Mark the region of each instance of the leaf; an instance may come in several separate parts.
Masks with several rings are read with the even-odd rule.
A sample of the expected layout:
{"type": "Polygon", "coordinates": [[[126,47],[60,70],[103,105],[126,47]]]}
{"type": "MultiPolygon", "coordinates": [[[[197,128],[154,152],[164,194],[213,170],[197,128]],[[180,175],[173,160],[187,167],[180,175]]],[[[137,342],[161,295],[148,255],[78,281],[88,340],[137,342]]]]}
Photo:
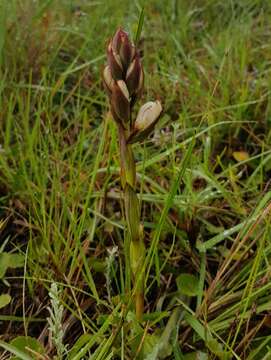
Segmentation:
{"type": "Polygon", "coordinates": [[[4,294],[0,295],[0,309],[4,307],[10,303],[11,299],[10,295],[8,294],[4,294]]]}
{"type": "Polygon", "coordinates": [[[185,274],[181,274],[177,277],[176,281],[179,292],[184,295],[191,296],[197,296],[199,291],[199,279],[195,276],[191,274],[187,274],[183,273],[185,274]]]}
{"type": "Polygon", "coordinates": [[[157,311],[155,312],[154,312],[143,314],[143,321],[151,321],[153,326],[154,323],[156,323],[167,317],[169,317],[170,313],[169,311],[157,311]]]}
{"type": "Polygon", "coordinates": [[[13,254],[9,254],[9,258],[8,267],[12,268],[16,268],[23,267],[25,262],[25,256],[21,254],[17,253],[13,254]]]}
{"type": "Polygon", "coordinates": [[[223,360],[227,360],[229,359],[229,355],[223,348],[222,344],[218,342],[219,341],[215,339],[212,334],[208,328],[203,326],[196,318],[196,317],[188,313],[185,313],[184,318],[197,334],[205,343],[209,350],[219,358],[219,359],[223,360]]]}
{"type": "MultiPolygon", "coordinates": [[[[8,218],[4,218],[6,219],[1,219],[0,222],[0,231],[3,231],[5,229],[6,225],[8,222],[8,218]]],[[[0,50],[1,48],[1,40],[0,42],[0,50]]]]}
{"type": "Polygon", "coordinates": [[[77,354],[79,354],[81,349],[89,342],[93,335],[86,333],[82,335],[81,335],[74,345],[73,346],[70,351],[68,356],[69,357],[67,358],[72,360],[75,356],[77,354]]]}
{"type": "Polygon", "coordinates": [[[1,253],[0,254],[0,279],[4,277],[6,272],[8,268],[14,268],[23,267],[24,265],[25,258],[24,255],[17,253],[11,253],[3,252],[1,253]]]}
{"type": "MultiPolygon", "coordinates": [[[[262,161],[264,162],[261,162],[261,167],[264,163],[264,168],[266,172],[271,170],[271,161],[269,157],[266,162],[262,161]]],[[[262,178],[263,177],[259,176],[260,180],[262,180],[262,178]]]]}
{"type": "Polygon", "coordinates": [[[208,356],[207,354],[200,351],[196,351],[198,352],[194,352],[187,354],[186,354],[183,356],[184,360],[208,360],[208,356]]]}
{"type": "Polygon", "coordinates": [[[17,356],[10,359],[11,360],[17,359],[22,360],[34,360],[34,358],[29,356],[28,354],[22,351],[17,349],[17,348],[12,345],[0,340],[0,347],[4,348],[7,351],[17,356]]]}
{"type": "Polygon", "coordinates": [[[170,343],[168,341],[164,342],[162,338],[163,337],[158,335],[154,334],[148,334],[145,336],[143,348],[143,359],[148,360],[160,360],[165,359],[171,355],[172,353],[172,347],[170,343]]]}
{"type": "MultiPolygon", "coordinates": [[[[45,351],[41,343],[36,339],[29,336],[18,336],[10,342],[10,345],[20,351],[30,355],[36,358],[35,353],[37,354],[41,354],[41,355],[45,354],[45,351]],[[33,354],[31,351],[27,350],[29,349],[33,350],[33,354]]],[[[17,356],[11,358],[11,360],[18,360],[22,359],[16,354],[17,356]]]]}
{"type": "Polygon", "coordinates": [[[167,358],[171,355],[173,351],[173,347],[171,343],[171,339],[173,331],[175,330],[179,321],[181,311],[180,307],[176,307],[173,311],[162,334],[159,336],[154,333],[148,338],[144,341],[143,352],[145,360],[152,360],[163,359],[167,358]],[[145,345],[145,341],[147,341],[146,343],[145,345]]]}
{"type": "Polygon", "coordinates": [[[157,359],[157,354],[159,350],[158,345],[159,347],[159,344],[160,336],[159,336],[154,333],[155,334],[146,334],[143,345],[142,353],[142,357],[147,360],[157,359]],[[155,351],[156,347],[158,349],[155,351]],[[155,353],[155,354],[152,353],[156,352],[155,353]]]}
{"type": "Polygon", "coordinates": [[[243,151],[235,151],[234,153],[233,151],[233,155],[232,153],[234,159],[238,162],[241,162],[249,159],[249,154],[247,152],[243,151]]]}
{"type": "Polygon", "coordinates": [[[139,18],[137,30],[135,38],[135,45],[137,46],[139,42],[141,33],[142,31],[144,20],[144,7],[142,7],[139,18]]]}
{"type": "Polygon", "coordinates": [[[1,253],[0,254],[0,279],[2,279],[5,275],[6,272],[8,268],[9,256],[9,254],[5,252],[1,253]]]}

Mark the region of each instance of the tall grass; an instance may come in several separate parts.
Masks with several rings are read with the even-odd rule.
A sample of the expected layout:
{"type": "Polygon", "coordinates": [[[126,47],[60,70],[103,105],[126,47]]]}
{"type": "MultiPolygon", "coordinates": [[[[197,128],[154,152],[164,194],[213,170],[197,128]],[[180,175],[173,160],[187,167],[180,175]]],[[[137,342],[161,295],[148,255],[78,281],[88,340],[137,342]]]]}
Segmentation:
{"type": "Polygon", "coordinates": [[[259,0],[223,1],[170,1],[154,0],[143,2],[112,1],[74,2],[44,0],[23,2],[2,0],[0,19],[0,180],[1,248],[0,252],[1,294],[10,294],[10,302],[0,309],[2,358],[10,358],[10,353],[22,359],[36,358],[51,359],[58,354],[55,344],[49,341],[48,307],[50,303],[49,291],[53,282],[61,291],[58,300],[63,307],[63,344],[67,349],[69,359],[157,359],[217,359],[267,359],[270,355],[270,178],[270,19],[271,7],[269,1],[259,0]],[[120,24],[135,38],[141,9],[145,5],[145,17],[139,47],[143,57],[146,79],[142,101],[159,98],[163,104],[163,115],[153,135],[144,141],[144,146],[133,145],[137,164],[136,173],[147,247],[145,281],[145,313],[141,324],[129,309],[132,298],[126,291],[130,271],[125,261],[129,251],[123,240],[124,230],[122,196],[120,190],[117,130],[108,112],[107,100],[101,84],[101,72],[106,41],[120,24]],[[118,246],[110,265],[109,273],[109,254],[118,246]]]}

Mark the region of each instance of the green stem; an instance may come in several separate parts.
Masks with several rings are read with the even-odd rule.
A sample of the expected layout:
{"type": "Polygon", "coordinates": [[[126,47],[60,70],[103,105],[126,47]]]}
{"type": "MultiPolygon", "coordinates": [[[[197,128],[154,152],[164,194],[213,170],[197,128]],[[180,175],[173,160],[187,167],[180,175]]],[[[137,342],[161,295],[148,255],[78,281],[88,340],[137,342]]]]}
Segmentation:
{"type": "Polygon", "coordinates": [[[125,216],[130,239],[130,263],[134,286],[135,296],[134,304],[135,304],[136,315],[139,320],[141,320],[144,309],[144,283],[143,270],[145,254],[145,248],[143,234],[140,223],[140,216],[139,201],[137,195],[135,186],[136,184],[136,167],[133,154],[132,145],[126,143],[126,134],[124,128],[119,125],[119,141],[120,147],[121,169],[121,179],[124,195],[125,216]]]}

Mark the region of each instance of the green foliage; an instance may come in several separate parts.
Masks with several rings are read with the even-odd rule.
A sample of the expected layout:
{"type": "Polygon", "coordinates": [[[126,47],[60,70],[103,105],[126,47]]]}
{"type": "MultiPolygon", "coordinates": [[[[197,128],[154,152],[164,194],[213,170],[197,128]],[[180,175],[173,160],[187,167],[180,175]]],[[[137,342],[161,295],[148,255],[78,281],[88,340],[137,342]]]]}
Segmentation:
{"type": "Polygon", "coordinates": [[[4,307],[9,304],[11,300],[11,296],[8,294],[1,294],[0,297],[0,309],[4,307]]]}
{"type": "Polygon", "coordinates": [[[184,360],[208,360],[208,355],[205,353],[198,351],[196,352],[189,353],[183,356],[184,360]]]}
{"type": "Polygon", "coordinates": [[[29,336],[19,336],[15,338],[8,344],[0,340],[0,347],[1,347],[9,352],[14,355],[9,359],[13,360],[32,360],[38,356],[41,356],[45,354],[45,350],[44,349],[37,339],[33,338],[29,336]]]}
{"type": "MultiPolygon", "coordinates": [[[[76,356],[78,357],[78,354],[80,354],[80,351],[91,341],[92,335],[86,333],[86,334],[81,335],[71,349],[68,355],[68,358],[71,360],[76,356]]],[[[84,356],[82,353],[82,357],[84,356]]]]}
{"type": "Polygon", "coordinates": [[[190,296],[194,296],[198,295],[199,291],[199,283],[198,278],[191,274],[180,274],[176,279],[177,287],[179,292],[184,295],[190,296]]]}
{"type": "MultiPolygon", "coordinates": [[[[38,340],[32,337],[28,336],[18,336],[10,342],[10,345],[17,349],[19,351],[25,352],[32,356],[33,359],[37,354],[41,355],[41,356],[45,354],[45,351],[43,347],[39,342],[38,340]]],[[[19,360],[22,359],[18,356],[14,356],[10,359],[13,360],[19,360]]]]}
{"type": "Polygon", "coordinates": [[[25,259],[24,255],[20,254],[3,252],[1,253],[0,254],[0,279],[2,279],[5,275],[8,268],[18,268],[23,267],[25,259]]]}
{"type": "Polygon", "coordinates": [[[71,359],[138,359],[145,356],[178,359],[203,359],[222,358],[257,360],[268,358],[271,346],[270,329],[271,293],[270,270],[271,249],[270,234],[270,163],[271,158],[270,95],[270,26],[271,4],[268,0],[196,1],[183,0],[117,1],[94,1],[2,0],[0,9],[0,35],[0,219],[1,337],[0,345],[5,357],[12,356],[28,360],[36,357],[29,351],[11,342],[19,336],[27,336],[29,347],[51,360],[58,356],[55,341],[49,337],[48,317],[52,316],[63,332],[59,342],[68,351],[64,354],[71,359]],[[155,131],[143,144],[132,144],[136,162],[137,191],[145,233],[146,259],[138,277],[145,280],[145,312],[141,326],[131,315],[133,299],[130,293],[132,283],[127,242],[123,241],[125,225],[123,221],[122,196],[118,190],[120,186],[117,130],[108,113],[109,106],[101,84],[101,72],[107,40],[120,24],[135,39],[140,37],[138,44],[144,62],[146,89],[141,102],[161,100],[163,112],[155,131]],[[55,298],[58,310],[54,311],[49,293],[51,283],[57,283],[59,293],[55,298]],[[109,265],[109,254],[117,245],[118,249],[109,265]]]}

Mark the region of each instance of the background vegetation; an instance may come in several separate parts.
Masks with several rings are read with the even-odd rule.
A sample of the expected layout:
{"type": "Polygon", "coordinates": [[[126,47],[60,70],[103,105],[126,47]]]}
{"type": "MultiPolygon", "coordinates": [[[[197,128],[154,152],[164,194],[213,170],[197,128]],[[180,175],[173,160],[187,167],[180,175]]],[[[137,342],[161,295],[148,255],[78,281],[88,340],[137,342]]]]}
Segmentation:
{"type": "Polygon", "coordinates": [[[137,323],[131,310],[123,319],[123,303],[127,302],[127,282],[129,267],[125,261],[123,210],[121,200],[116,129],[108,111],[108,105],[101,81],[101,70],[105,61],[105,48],[108,39],[120,24],[134,37],[143,1],[105,0],[95,1],[1,0],[0,15],[0,253],[1,359],[30,359],[84,359],[269,359],[271,350],[270,241],[271,109],[270,104],[271,64],[271,4],[269,0],[146,0],[141,45],[146,80],[143,100],[160,99],[163,104],[164,114],[153,135],[144,144],[133,147],[137,158],[138,187],[146,232],[147,259],[145,313],[143,326],[137,323]]]}

